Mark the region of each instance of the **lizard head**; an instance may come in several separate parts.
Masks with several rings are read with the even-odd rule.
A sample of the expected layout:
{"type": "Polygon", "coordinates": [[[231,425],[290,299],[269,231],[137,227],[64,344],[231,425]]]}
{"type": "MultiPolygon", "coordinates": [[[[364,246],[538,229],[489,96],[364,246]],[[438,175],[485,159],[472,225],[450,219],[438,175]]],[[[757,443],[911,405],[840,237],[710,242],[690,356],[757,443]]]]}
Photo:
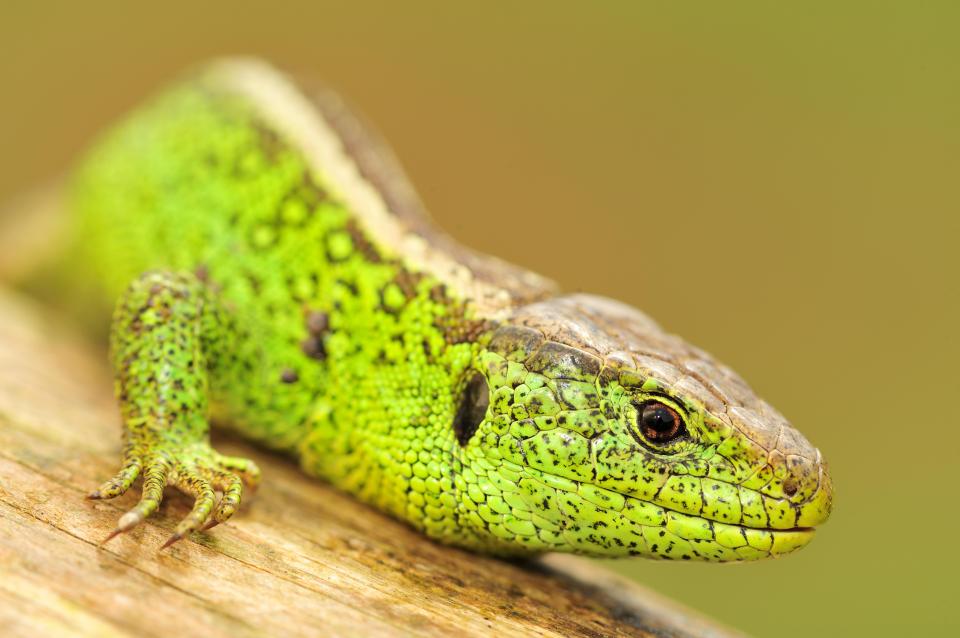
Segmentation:
{"type": "Polygon", "coordinates": [[[640,555],[658,558],[717,561],[749,560],[792,552],[810,542],[814,527],[828,518],[832,499],[831,481],[819,452],[773,408],[758,398],[735,373],[698,349],[665,332],[639,311],[608,299],[575,294],[521,307],[492,331],[467,380],[455,426],[464,465],[467,515],[487,544],[508,551],[564,551],[607,556],[640,555]]]}

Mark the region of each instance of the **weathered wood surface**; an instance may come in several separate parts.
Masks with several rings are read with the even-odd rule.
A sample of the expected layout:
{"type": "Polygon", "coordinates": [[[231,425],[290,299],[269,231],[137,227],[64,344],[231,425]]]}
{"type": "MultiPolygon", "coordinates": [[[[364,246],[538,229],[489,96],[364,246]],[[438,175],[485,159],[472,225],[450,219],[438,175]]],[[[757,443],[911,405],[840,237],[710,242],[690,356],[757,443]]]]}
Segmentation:
{"type": "Polygon", "coordinates": [[[159,513],[141,527],[98,548],[122,512],[136,501],[136,489],[114,502],[84,501],[84,495],[115,470],[119,452],[119,425],[102,351],[77,339],[29,302],[0,288],[0,634],[19,636],[73,635],[118,636],[390,635],[617,636],[726,636],[732,633],[645,589],[607,573],[585,560],[557,555],[526,564],[513,564],[440,546],[300,472],[294,463],[221,436],[217,444],[223,451],[255,458],[264,470],[264,483],[254,499],[230,522],[162,552],[157,550],[189,507],[188,500],[171,490],[159,513]]]}

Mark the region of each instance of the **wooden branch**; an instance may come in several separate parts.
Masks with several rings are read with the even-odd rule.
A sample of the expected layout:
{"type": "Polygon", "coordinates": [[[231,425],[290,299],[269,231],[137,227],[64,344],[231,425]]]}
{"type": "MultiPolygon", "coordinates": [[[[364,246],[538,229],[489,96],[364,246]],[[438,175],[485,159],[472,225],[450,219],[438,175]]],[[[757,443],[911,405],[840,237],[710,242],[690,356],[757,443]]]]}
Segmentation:
{"type": "Polygon", "coordinates": [[[100,548],[96,544],[112,530],[119,515],[136,502],[138,489],[112,502],[86,502],[83,496],[116,469],[120,450],[120,431],[104,354],[76,337],[28,302],[0,289],[0,625],[5,635],[163,636],[348,635],[655,636],[728,636],[734,634],[656,594],[606,572],[586,560],[561,555],[517,565],[436,545],[412,530],[301,474],[293,462],[252,448],[238,440],[220,437],[216,443],[224,452],[254,457],[264,470],[265,482],[251,504],[230,522],[162,552],[158,549],[191,504],[172,490],[159,513],[138,528],[100,548]]]}

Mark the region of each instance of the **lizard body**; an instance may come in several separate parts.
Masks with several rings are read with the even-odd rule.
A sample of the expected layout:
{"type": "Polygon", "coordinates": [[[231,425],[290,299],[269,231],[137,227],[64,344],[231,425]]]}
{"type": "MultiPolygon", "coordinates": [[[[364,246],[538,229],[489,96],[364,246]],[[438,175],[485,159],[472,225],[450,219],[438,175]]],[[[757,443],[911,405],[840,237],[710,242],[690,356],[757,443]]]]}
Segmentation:
{"type": "Polygon", "coordinates": [[[74,191],[78,268],[98,283],[103,300],[118,300],[111,335],[111,351],[126,440],[121,471],[92,494],[95,499],[117,496],[143,476],[143,498],[118,524],[117,533],[131,529],[158,507],[164,485],[173,484],[197,497],[170,542],[229,518],[240,504],[242,480],[258,481],[258,469],[248,460],[221,456],[209,446],[207,421],[214,419],[265,445],[295,455],[305,469],[445,543],[498,554],[568,551],[595,555],[733,561],[783,554],[806,544],[831,508],[832,487],[820,453],[729,369],[624,304],[588,295],[559,295],[551,281],[466,249],[432,227],[392,157],[328,92],[307,90],[257,61],[229,60],[211,65],[152,100],[98,143],[77,172],[74,191]]]}

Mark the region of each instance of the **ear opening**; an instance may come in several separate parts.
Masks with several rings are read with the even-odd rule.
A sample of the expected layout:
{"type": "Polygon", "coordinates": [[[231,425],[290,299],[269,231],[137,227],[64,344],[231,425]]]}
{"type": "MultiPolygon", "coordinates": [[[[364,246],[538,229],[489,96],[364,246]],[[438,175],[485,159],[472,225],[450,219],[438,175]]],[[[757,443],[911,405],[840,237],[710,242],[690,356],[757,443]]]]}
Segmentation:
{"type": "Polygon", "coordinates": [[[478,372],[474,372],[467,382],[453,424],[455,435],[461,447],[465,447],[476,432],[485,417],[489,404],[489,386],[484,375],[478,372]]]}

